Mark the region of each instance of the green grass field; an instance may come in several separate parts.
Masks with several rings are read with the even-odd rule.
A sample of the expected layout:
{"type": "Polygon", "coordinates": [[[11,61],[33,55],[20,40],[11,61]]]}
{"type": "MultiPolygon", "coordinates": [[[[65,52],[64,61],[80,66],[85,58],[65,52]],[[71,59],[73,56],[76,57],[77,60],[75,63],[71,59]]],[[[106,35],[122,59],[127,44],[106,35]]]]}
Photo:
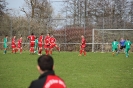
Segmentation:
{"type": "MultiPolygon", "coordinates": [[[[122,53],[117,56],[113,57],[111,53],[87,53],[87,56],[78,56],[78,52],[53,52],[53,56],[55,63],[54,67],[55,71],[56,74],[63,78],[67,86],[67,88],[133,88],[133,53],[130,53],[130,57],[128,58],[125,57],[125,54],[122,53]]],[[[36,68],[38,55],[29,55],[28,51],[23,52],[23,54],[18,54],[20,53],[15,54],[11,54],[11,50],[5,55],[4,56],[3,51],[0,51],[0,88],[27,88],[30,84],[31,81],[38,78],[39,74],[36,68]]]]}

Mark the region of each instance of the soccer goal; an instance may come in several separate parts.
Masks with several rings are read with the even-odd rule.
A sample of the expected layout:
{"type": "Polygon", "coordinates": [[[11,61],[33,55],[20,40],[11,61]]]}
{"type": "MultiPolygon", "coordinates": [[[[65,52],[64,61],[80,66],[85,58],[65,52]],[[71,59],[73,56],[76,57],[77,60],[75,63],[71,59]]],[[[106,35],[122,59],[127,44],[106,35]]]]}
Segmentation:
{"type": "Polygon", "coordinates": [[[111,44],[114,39],[117,39],[115,40],[120,41],[121,38],[128,39],[132,42],[133,42],[133,29],[93,29],[92,34],[92,52],[110,52],[111,50],[111,44]]]}

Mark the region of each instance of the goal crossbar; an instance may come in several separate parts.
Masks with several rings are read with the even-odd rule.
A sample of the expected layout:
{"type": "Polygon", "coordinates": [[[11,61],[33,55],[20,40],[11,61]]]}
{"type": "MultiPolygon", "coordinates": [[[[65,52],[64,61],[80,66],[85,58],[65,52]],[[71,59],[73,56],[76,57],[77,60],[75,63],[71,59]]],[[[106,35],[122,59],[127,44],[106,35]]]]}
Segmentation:
{"type": "Polygon", "coordinates": [[[124,30],[125,32],[125,30],[129,31],[133,31],[133,29],[92,29],[95,30],[120,30],[120,31],[124,30]]]}

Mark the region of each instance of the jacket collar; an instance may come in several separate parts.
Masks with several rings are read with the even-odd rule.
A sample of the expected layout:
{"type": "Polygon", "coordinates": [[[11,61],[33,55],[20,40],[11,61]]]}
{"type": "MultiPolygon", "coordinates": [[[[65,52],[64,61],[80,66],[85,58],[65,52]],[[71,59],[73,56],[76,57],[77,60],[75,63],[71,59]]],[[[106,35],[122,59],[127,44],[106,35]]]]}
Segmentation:
{"type": "Polygon", "coordinates": [[[50,71],[48,71],[44,73],[39,76],[39,79],[43,78],[49,75],[55,75],[54,71],[52,70],[50,71]]]}

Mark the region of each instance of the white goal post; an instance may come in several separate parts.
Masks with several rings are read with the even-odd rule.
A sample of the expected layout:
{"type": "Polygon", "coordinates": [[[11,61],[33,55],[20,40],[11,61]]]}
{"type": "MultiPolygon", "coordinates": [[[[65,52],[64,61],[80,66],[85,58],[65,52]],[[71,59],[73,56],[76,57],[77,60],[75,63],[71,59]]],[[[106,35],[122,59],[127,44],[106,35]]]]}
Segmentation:
{"type": "Polygon", "coordinates": [[[117,41],[120,41],[120,37],[121,38],[127,39],[126,38],[130,39],[131,42],[133,42],[133,29],[93,29],[92,32],[92,52],[95,52],[99,50],[95,50],[95,45],[100,45],[101,49],[101,52],[104,52],[104,48],[106,48],[103,46],[108,44],[109,46],[115,38],[117,41]]]}

